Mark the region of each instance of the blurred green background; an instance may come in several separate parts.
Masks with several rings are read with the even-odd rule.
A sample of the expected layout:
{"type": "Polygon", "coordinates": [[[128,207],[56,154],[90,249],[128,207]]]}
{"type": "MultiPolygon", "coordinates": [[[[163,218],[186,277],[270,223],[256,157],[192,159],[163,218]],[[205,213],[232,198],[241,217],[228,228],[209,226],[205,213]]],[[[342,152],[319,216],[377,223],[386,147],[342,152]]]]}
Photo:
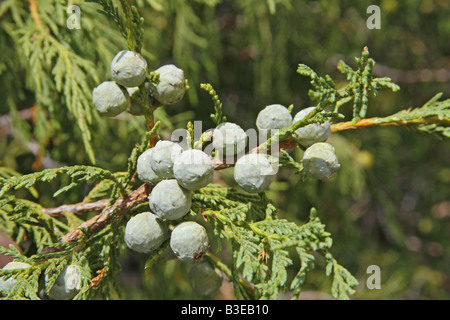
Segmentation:
{"type": "MultiPolygon", "coordinates": [[[[167,63],[174,63],[185,71],[191,89],[181,103],[157,111],[156,117],[162,121],[162,136],[167,138],[174,128],[185,128],[188,120],[202,120],[204,130],[214,127],[209,115],[213,109],[210,97],[200,89],[200,83],[212,83],[222,101],[226,117],[246,129],[255,128],[256,114],[268,104],[294,105],[294,112],[311,105],[308,97],[309,81],[295,73],[299,63],[307,64],[319,74],[329,74],[339,83],[346,80],[335,68],[340,58],[353,67],[364,46],[368,46],[371,56],[377,62],[374,75],[391,77],[402,89],[398,92],[383,91],[370,102],[368,117],[385,116],[410,107],[418,107],[439,92],[450,98],[450,2],[445,0],[317,1],[295,0],[167,0],[137,0],[136,4],[145,20],[144,54],[152,71],[167,63]],[[381,29],[368,30],[366,8],[374,3],[381,8],[381,29]]],[[[299,223],[305,222],[311,207],[315,207],[334,240],[332,252],[338,261],[356,276],[360,284],[353,299],[450,299],[450,143],[399,127],[363,129],[333,134],[329,141],[335,146],[342,166],[337,175],[327,182],[300,179],[287,170],[282,169],[267,194],[280,210],[280,216],[299,223]],[[366,288],[367,268],[370,264],[381,267],[381,290],[370,290],[366,288]]],[[[92,164],[85,150],[77,116],[67,110],[68,94],[59,87],[54,71],[55,55],[33,55],[35,49],[29,44],[40,31],[29,11],[29,1],[4,1],[0,6],[0,164],[24,174],[58,165],[92,164]]],[[[41,21],[68,52],[94,64],[84,78],[74,78],[90,90],[109,77],[109,64],[116,52],[127,47],[115,26],[97,11],[98,5],[81,1],[72,1],[81,7],[81,30],[66,29],[66,1],[36,1],[41,21]]],[[[142,299],[204,299],[193,293],[187,281],[188,265],[183,265],[168,256],[157,264],[149,280],[143,280],[144,256],[124,250],[122,261],[123,298],[142,299]]],[[[115,171],[126,171],[129,153],[144,132],[143,119],[126,115],[113,119],[102,118],[90,111],[94,106],[83,104],[94,119],[89,124],[96,165],[115,171]]],[[[37,184],[39,203],[49,207],[81,201],[91,186],[71,192],[60,198],[51,197],[60,184],[37,184]]],[[[319,293],[329,293],[331,283],[318,259],[316,270],[307,276],[304,297],[323,298],[319,293]]],[[[231,168],[216,174],[217,180],[233,185],[231,168]]],[[[230,298],[229,286],[224,285],[221,292],[213,298],[230,298]]],[[[350,121],[351,110],[349,105],[341,110],[350,121]]],[[[302,152],[296,149],[291,154],[300,161],[302,152]]],[[[226,248],[220,255],[226,261],[230,255],[226,248]]]]}

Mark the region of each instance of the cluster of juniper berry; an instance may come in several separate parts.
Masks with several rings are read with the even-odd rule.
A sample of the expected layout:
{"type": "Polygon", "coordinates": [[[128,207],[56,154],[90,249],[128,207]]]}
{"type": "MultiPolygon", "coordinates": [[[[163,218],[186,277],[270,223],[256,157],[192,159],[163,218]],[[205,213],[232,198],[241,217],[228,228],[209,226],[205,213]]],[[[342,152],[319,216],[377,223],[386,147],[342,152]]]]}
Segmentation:
{"type": "MultiPolygon", "coordinates": [[[[182,262],[196,262],[190,271],[189,281],[195,292],[204,295],[210,295],[217,291],[222,282],[222,274],[206,261],[199,262],[210,246],[206,229],[200,224],[194,221],[177,222],[190,212],[192,203],[192,194],[211,183],[214,176],[215,168],[212,156],[199,149],[183,149],[180,144],[167,140],[160,140],[151,148],[146,150],[138,157],[136,168],[138,179],[154,187],[148,198],[150,211],[140,213],[132,217],[126,224],[124,239],[127,247],[134,251],[147,254],[159,249],[166,240],[170,239],[170,246],[175,256],[182,262]],[[168,220],[177,223],[170,231],[168,220]]],[[[100,114],[113,117],[125,112],[135,115],[143,115],[142,99],[139,87],[144,83],[146,98],[150,104],[169,105],[179,102],[184,96],[187,86],[183,70],[173,65],[165,65],[154,71],[156,81],[147,81],[149,74],[146,60],[136,52],[124,50],[116,55],[111,64],[111,75],[114,81],[105,81],[93,90],[93,104],[100,114]]],[[[237,158],[234,168],[234,179],[243,190],[250,193],[264,192],[270,185],[276,172],[268,156],[260,153],[245,154],[248,138],[246,133],[239,125],[229,122],[223,122],[214,129],[212,135],[214,157],[233,159],[237,158]]],[[[296,130],[294,135],[295,141],[305,149],[302,162],[305,175],[315,179],[326,180],[333,176],[340,167],[333,145],[325,142],[331,133],[329,120],[322,123],[312,123],[296,130]]],[[[268,137],[301,120],[316,108],[311,107],[301,110],[293,118],[289,109],[279,104],[272,104],[260,111],[256,120],[256,125],[261,135],[268,137]]],[[[47,296],[54,299],[72,299],[80,289],[80,268],[75,265],[65,267],[47,296]]],[[[0,289],[9,290],[15,285],[14,279],[0,280],[0,289]]],[[[30,268],[28,264],[12,262],[3,269],[30,268]]]]}

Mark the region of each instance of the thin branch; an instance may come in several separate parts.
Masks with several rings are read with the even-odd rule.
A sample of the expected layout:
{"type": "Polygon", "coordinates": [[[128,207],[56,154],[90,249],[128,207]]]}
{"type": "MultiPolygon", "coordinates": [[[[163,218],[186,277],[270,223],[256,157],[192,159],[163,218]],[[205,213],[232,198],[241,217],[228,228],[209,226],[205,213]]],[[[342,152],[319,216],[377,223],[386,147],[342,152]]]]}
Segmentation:
{"type": "Polygon", "coordinates": [[[440,119],[437,117],[429,117],[417,119],[405,120],[393,120],[386,123],[385,118],[380,118],[375,117],[371,118],[362,119],[355,123],[350,122],[352,121],[336,123],[331,126],[331,131],[332,133],[349,130],[353,130],[367,127],[382,126],[405,126],[412,125],[431,124],[450,125],[450,119],[446,118],[440,119]]]}
{"type": "Polygon", "coordinates": [[[65,212],[70,212],[76,214],[82,214],[90,212],[99,212],[103,210],[107,205],[109,201],[108,199],[104,199],[94,202],[82,202],[75,204],[67,205],[63,205],[58,207],[52,208],[46,208],[42,209],[42,212],[47,214],[53,217],[58,218],[65,216],[65,212]]]}
{"type": "Polygon", "coordinates": [[[65,235],[59,240],[62,242],[73,242],[79,240],[83,234],[88,233],[88,235],[96,233],[110,223],[124,216],[135,206],[147,200],[148,196],[153,188],[145,183],[137,189],[129,194],[128,198],[121,198],[113,205],[107,208],[101,213],[86,221],[76,228],[65,235]]]}

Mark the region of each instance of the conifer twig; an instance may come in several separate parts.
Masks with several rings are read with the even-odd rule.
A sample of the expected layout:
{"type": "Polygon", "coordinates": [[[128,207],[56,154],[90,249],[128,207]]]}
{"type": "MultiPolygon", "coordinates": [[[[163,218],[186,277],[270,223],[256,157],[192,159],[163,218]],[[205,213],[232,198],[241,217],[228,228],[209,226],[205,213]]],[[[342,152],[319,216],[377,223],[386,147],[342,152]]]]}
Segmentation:
{"type": "Polygon", "coordinates": [[[41,28],[43,28],[42,26],[42,22],[40,18],[38,13],[38,9],[37,4],[35,0],[28,0],[29,5],[29,9],[34,22],[41,28]]]}
{"type": "MultiPolygon", "coordinates": [[[[226,161],[225,162],[220,159],[216,157],[216,158],[213,159],[214,167],[215,170],[220,170],[228,168],[234,166],[237,160],[237,157],[234,157],[231,162],[230,160],[228,163],[227,159],[223,159],[226,161]]],[[[293,137],[290,137],[285,140],[280,142],[278,147],[280,152],[288,149],[292,149],[296,147],[297,147],[297,145],[293,137]]],[[[259,153],[264,144],[260,145],[261,146],[256,147],[249,151],[249,154],[259,153]]],[[[267,149],[268,153],[271,149],[267,149]]]]}
{"type": "Polygon", "coordinates": [[[107,208],[101,213],[86,221],[77,228],[64,235],[60,240],[62,242],[73,242],[79,240],[83,234],[87,233],[92,234],[104,228],[108,224],[127,214],[131,208],[147,200],[148,195],[151,191],[152,187],[146,184],[143,184],[137,189],[129,194],[128,198],[121,198],[113,205],[107,208]]]}
{"type": "MultiPolygon", "coordinates": [[[[145,183],[137,189],[129,194],[127,198],[120,198],[116,203],[109,207],[105,208],[108,202],[108,199],[104,199],[96,202],[90,203],[83,202],[71,205],[65,205],[55,208],[43,209],[44,212],[54,216],[59,216],[63,215],[65,211],[76,213],[84,213],[90,211],[98,211],[104,208],[103,212],[84,222],[77,228],[64,235],[60,240],[60,242],[73,242],[79,240],[84,233],[94,234],[96,232],[102,229],[108,224],[117,219],[124,216],[135,206],[147,200],[148,196],[153,188],[145,183]]],[[[292,148],[296,146],[293,137],[281,142],[279,147],[281,151],[283,150],[292,148]]],[[[228,164],[223,162],[216,158],[214,161],[215,170],[219,170],[234,166],[235,162],[228,164]]],[[[258,146],[250,151],[250,153],[256,153],[260,150],[258,146]]]]}
{"type": "Polygon", "coordinates": [[[70,212],[76,214],[81,214],[89,212],[98,212],[103,210],[107,205],[109,201],[108,199],[104,199],[94,202],[82,202],[74,204],[67,205],[63,205],[58,207],[52,208],[43,208],[41,211],[51,216],[56,218],[63,217],[65,212],[70,212]]]}
{"type": "Polygon", "coordinates": [[[354,123],[351,121],[346,122],[342,122],[331,125],[331,130],[333,133],[342,131],[359,129],[364,127],[385,126],[405,126],[412,125],[429,124],[433,124],[450,125],[450,119],[446,118],[440,119],[437,117],[430,117],[417,119],[405,120],[394,120],[387,122],[382,118],[375,117],[371,118],[362,119],[354,123]]]}

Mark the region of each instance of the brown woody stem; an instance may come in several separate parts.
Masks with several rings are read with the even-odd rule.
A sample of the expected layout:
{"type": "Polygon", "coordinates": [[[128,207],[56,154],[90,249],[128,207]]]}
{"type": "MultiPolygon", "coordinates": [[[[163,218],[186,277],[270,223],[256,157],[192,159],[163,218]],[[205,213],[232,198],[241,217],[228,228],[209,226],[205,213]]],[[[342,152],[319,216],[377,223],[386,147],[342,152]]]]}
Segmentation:
{"type": "Polygon", "coordinates": [[[77,228],[64,235],[60,240],[62,242],[73,242],[79,240],[86,231],[90,234],[96,233],[110,223],[126,215],[134,206],[147,200],[148,196],[152,188],[146,184],[143,184],[137,189],[129,194],[128,198],[121,198],[113,205],[107,208],[101,213],[86,221],[77,228]]]}
{"type": "Polygon", "coordinates": [[[56,218],[63,217],[65,212],[70,212],[76,214],[81,214],[89,212],[98,212],[103,210],[107,205],[109,201],[108,199],[103,199],[95,202],[82,202],[75,204],[68,205],[64,205],[54,208],[45,208],[41,211],[51,216],[56,218]]]}
{"type": "MultiPolygon", "coordinates": [[[[90,211],[99,211],[104,210],[103,212],[88,220],[83,223],[77,228],[73,230],[61,238],[61,242],[71,242],[79,240],[83,234],[87,231],[92,234],[100,230],[108,224],[117,219],[124,216],[135,206],[147,200],[152,188],[145,183],[136,190],[130,193],[127,198],[121,198],[113,205],[105,209],[104,208],[108,202],[107,200],[101,200],[94,203],[80,203],[72,205],[67,205],[51,209],[43,209],[44,212],[56,217],[63,215],[64,211],[76,213],[82,213],[90,211]]],[[[387,122],[381,118],[367,118],[354,123],[350,121],[333,124],[330,129],[333,133],[348,130],[377,126],[404,126],[414,124],[441,123],[450,124],[450,119],[439,119],[434,117],[420,119],[395,121],[395,120],[387,122]]],[[[219,170],[231,167],[236,163],[236,157],[229,162],[215,158],[213,161],[215,170],[219,170]]],[[[281,151],[298,147],[293,137],[291,137],[279,143],[279,150],[281,151]]],[[[260,145],[249,152],[250,153],[259,153],[260,145]]]]}

